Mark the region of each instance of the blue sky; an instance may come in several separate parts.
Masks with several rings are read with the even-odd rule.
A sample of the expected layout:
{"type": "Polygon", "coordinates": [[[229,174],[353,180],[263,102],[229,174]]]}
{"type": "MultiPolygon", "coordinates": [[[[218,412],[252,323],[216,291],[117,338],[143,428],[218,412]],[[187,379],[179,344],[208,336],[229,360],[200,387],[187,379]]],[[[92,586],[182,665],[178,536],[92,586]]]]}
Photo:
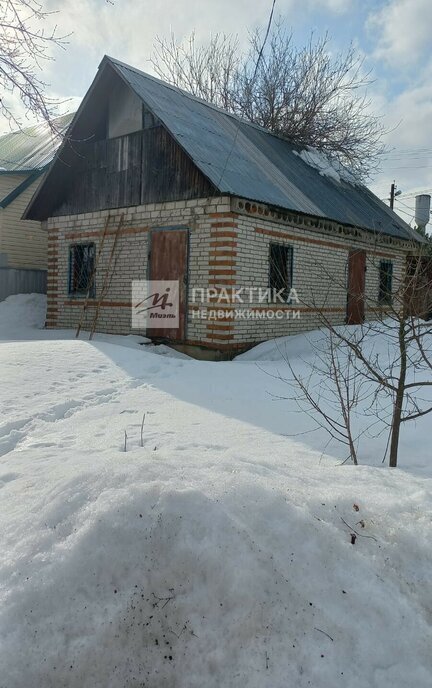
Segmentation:
{"type": "MultiPolygon", "coordinates": [[[[287,0],[276,0],[275,13],[284,17],[299,45],[304,44],[312,29],[318,36],[329,32],[334,50],[347,48],[352,41],[364,57],[366,69],[371,70],[374,81],[369,90],[373,111],[381,116],[388,131],[387,142],[392,149],[383,161],[382,170],[369,185],[381,197],[386,197],[393,178],[404,193],[398,198],[398,209],[408,222],[412,217],[414,191],[432,189],[432,53],[431,48],[432,0],[287,0]]],[[[63,99],[72,98],[65,108],[76,106],[88,87],[104,54],[109,54],[151,72],[149,60],[156,35],[167,37],[172,30],[179,39],[195,30],[197,39],[204,42],[213,31],[237,34],[241,43],[246,41],[248,28],[266,25],[271,5],[271,0],[157,0],[41,0],[46,7],[57,10],[54,20],[62,33],[71,33],[65,50],[57,49],[47,67],[46,78],[54,95],[63,99]]]]}

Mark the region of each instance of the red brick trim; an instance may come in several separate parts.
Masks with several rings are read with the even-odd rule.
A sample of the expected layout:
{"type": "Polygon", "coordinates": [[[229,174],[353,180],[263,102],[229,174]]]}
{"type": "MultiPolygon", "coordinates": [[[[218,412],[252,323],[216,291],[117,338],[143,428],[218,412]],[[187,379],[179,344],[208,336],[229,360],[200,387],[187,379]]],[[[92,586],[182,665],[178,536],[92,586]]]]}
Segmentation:
{"type": "Polygon", "coordinates": [[[229,238],[236,239],[238,235],[237,234],[236,232],[230,231],[220,231],[220,232],[213,230],[212,229],[210,235],[212,239],[219,238],[229,238]]]}
{"type": "MultiPolygon", "coordinates": [[[[69,232],[65,233],[65,240],[76,240],[80,239],[102,237],[104,232],[103,228],[98,230],[77,231],[69,232]]],[[[123,228],[119,233],[119,237],[126,235],[131,235],[149,232],[150,228],[147,226],[145,227],[137,227],[123,228]]],[[[116,229],[108,230],[106,236],[112,236],[116,234],[116,229]]]]}
{"type": "Polygon", "coordinates": [[[226,240],[224,241],[210,241],[210,244],[209,244],[211,248],[221,248],[225,249],[230,247],[235,248],[237,247],[237,242],[235,241],[230,241],[226,240]]]}
{"type": "Polygon", "coordinates": [[[209,260],[209,266],[216,267],[230,267],[232,268],[236,266],[236,261],[230,257],[220,256],[221,260],[216,260],[215,258],[211,257],[209,260]]]}
{"type": "Polygon", "coordinates": [[[218,212],[208,213],[208,217],[213,218],[237,218],[239,217],[239,213],[229,211],[227,212],[218,212]]]}
{"type": "Polygon", "coordinates": [[[212,229],[223,228],[236,228],[238,227],[237,222],[229,221],[224,221],[220,222],[213,222],[211,223],[211,227],[212,229]]]}
{"type": "MultiPolygon", "coordinates": [[[[350,239],[345,238],[345,245],[329,241],[289,234],[290,233],[259,227],[255,227],[255,232],[259,234],[265,235],[278,238],[282,238],[291,241],[296,241],[302,243],[317,245],[329,248],[333,248],[347,253],[354,244],[350,242],[348,245],[347,241],[350,239]]],[[[399,253],[392,252],[392,249],[379,251],[374,250],[373,246],[369,247],[365,245],[364,250],[372,256],[386,257],[394,259],[398,257],[399,253]]]]}
{"type": "Polygon", "coordinates": [[[237,256],[237,251],[224,248],[221,248],[223,249],[218,251],[214,250],[213,250],[209,252],[209,256],[211,259],[219,257],[228,257],[233,258],[237,256]]]}
{"type": "Polygon", "coordinates": [[[214,342],[219,341],[232,341],[234,336],[234,334],[225,334],[214,332],[207,330],[208,333],[207,338],[214,342]]]}
{"type": "Polygon", "coordinates": [[[207,322],[207,329],[216,330],[223,330],[230,331],[234,329],[234,321],[232,318],[229,320],[223,320],[219,321],[218,319],[212,319],[207,322]]]}
{"type": "Polygon", "coordinates": [[[349,250],[347,246],[319,239],[308,238],[300,236],[294,235],[289,234],[289,233],[265,228],[255,227],[255,231],[256,233],[273,237],[286,239],[292,241],[296,241],[304,243],[313,244],[337,249],[346,252],[349,250]]]}
{"type": "MultiPolygon", "coordinates": [[[[100,307],[121,308],[132,308],[132,302],[108,301],[100,301],[100,307]]],[[[82,307],[84,303],[84,299],[71,299],[63,301],[63,306],[80,306],[82,307]]],[[[90,300],[87,302],[88,308],[96,307],[97,303],[97,299],[93,300],[90,300]]]]}
{"type": "Polygon", "coordinates": [[[220,285],[227,286],[232,286],[236,284],[236,280],[234,279],[230,279],[223,277],[213,277],[209,279],[209,285],[213,285],[216,286],[220,285]]]}
{"type": "Polygon", "coordinates": [[[209,271],[209,275],[215,276],[218,275],[234,275],[236,271],[232,268],[226,267],[228,268],[222,267],[220,268],[211,268],[209,271]]]}

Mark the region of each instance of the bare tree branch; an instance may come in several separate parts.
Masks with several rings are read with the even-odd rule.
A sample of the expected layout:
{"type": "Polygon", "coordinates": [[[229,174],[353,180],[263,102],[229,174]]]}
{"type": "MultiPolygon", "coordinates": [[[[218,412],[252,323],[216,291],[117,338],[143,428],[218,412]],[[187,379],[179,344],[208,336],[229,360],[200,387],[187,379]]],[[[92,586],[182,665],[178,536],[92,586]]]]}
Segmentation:
{"type": "Polygon", "coordinates": [[[214,35],[207,45],[199,46],[194,32],[185,44],[178,43],[172,34],[169,39],[157,38],[152,59],[153,67],[160,77],[255,124],[261,125],[303,147],[310,146],[324,153],[334,162],[346,168],[360,180],[368,176],[378,167],[380,156],[384,151],[382,140],[384,131],[381,120],[371,114],[365,88],[371,83],[370,74],[364,72],[363,60],[352,46],[344,53],[333,53],[328,34],[318,39],[312,34],[306,46],[302,48],[295,46],[292,33],[285,28],[280,18],[270,29],[264,51],[262,31],[257,30],[250,34],[248,51],[240,53],[237,37],[221,34],[214,35]]]}
{"type": "Polygon", "coordinates": [[[10,128],[21,128],[23,123],[21,118],[9,96],[18,96],[26,115],[32,114],[36,119],[46,121],[54,133],[58,133],[53,120],[56,115],[56,108],[59,103],[46,95],[47,84],[42,80],[41,73],[45,62],[52,60],[51,47],[65,47],[67,36],[60,36],[56,26],[50,30],[45,29],[47,20],[52,18],[53,12],[44,11],[42,4],[36,0],[3,0],[0,4],[0,114],[8,121],[10,128]]]}

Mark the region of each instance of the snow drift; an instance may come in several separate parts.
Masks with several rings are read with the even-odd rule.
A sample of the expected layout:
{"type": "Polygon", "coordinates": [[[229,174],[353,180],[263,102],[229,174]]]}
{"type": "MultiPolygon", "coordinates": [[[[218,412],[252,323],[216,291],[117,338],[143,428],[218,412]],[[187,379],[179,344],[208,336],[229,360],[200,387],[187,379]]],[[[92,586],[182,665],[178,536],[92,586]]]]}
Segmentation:
{"type": "MultiPolygon", "coordinates": [[[[101,342],[40,340],[0,343],[2,418],[0,422],[0,688],[122,688],[129,686],[192,688],[307,688],[407,688],[429,688],[432,679],[430,570],[432,564],[430,479],[384,468],[340,466],[338,460],[286,435],[288,414],[267,395],[272,380],[252,361],[212,363],[156,356],[150,352],[101,342]],[[146,415],[142,443],[139,435],[144,411],[146,415]]],[[[27,340],[47,334],[27,328],[27,340]]]]}
{"type": "Polygon", "coordinates": [[[361,488],[349,490],[343,480],[332,499],[330,486],[317,487],[326,474],[322,471],[314,482],[312,474],[303,490],[279,468],[259,467],[254,456],[246,469],[234,464],[235,476],[227,474],[227,466],[202,466],[199,479],[191,481],[192,466],[174,472],[172,464],[141,455],[141,465],[126,464],[122,470],[111,467],[101,476],[80,470],[77,478],[56,481],[16,528],[22,536],[2,568],[2,582],[7,581],[9,592],[4,596],[2,615],[2,686],[82,687],[135,685],[196,687],[241,686],[380,686],[430,686],[430,611],[420,590],[429,577],[430,550],[426,535],[430,520],[416,513],[417,523],[413,528],[411,508],[421,502],[420,495],[381,501],[366,496],[367,489],[377,490],[372,477],[361,475],[361,488]],[[366,534],[354,548],[341,518],[352,524],[362,517],[367,521],[366,534]],[[395,529],[393,519],[407,518],[409,526],[395,529]],[[349,498],[361,496],[359,512],[354,511],[349,498]],[[386,506],[390,513],[382,517],[381,508],[386,506]],[[163,480],[163,474],[173,473],[171,480],[163,480]]]}
{"type": "Polygon", "coordinates": [[[34,338],[35,334],[30,328],[43,328],[45,319],[46,307],[46,296],[39,294],[21,294],[10,296],[5,300],[0,302],[0,339],[13,337],[17,332],[22,333],[27,333],[34,338]]]}

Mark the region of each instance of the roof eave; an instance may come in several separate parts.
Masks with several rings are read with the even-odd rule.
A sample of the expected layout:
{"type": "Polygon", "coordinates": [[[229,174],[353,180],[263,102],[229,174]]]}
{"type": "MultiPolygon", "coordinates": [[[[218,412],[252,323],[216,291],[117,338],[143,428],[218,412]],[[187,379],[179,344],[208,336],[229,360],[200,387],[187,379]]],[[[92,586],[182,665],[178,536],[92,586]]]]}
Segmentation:
{"type": "MultiPolygon", "coordinates": [[[[63,140],[48,167],[47,175],[44,183],[47,183],[52,173],[55,164],[64,150],[68,139],[67,132],[73,132],[75,126],[87,104],[96,85],[101,77],[102,72],[105,65],[109,58],[105,55],[100,64],[97,72],[86,94],[82,100],[69,125],[64,134],[63,140]]],[[[37,203],[40,191],[40,187],[36,192],[23,214],[22,219],[35,219],[30,216],[37,203]]],[[[40,220],[48,218],[36,218],[40,220]]]]}
{"type": "MultiPolygon", "coordinates": [[[[370,233],[378,237],[381,236],[390,237],[396,241],[409,242],[415,242],[421,244],[427,243],[427,238],[419,234],[413,229],[409,227],[409,233],[405,227],[398,225],[399,230],[407,232],[407,237],[399,237],[387,232],[369,227],[342,221],[338,219],[322,215],[316,215],[288,207],[272,204],[255,197],[243,196],[227,191],[221,191],[221,194],[240,200],[246,200],[255,203],[259,203],[269,207],[277,212],[310,218],[343,226],[347,228],[370,233]]],[[[396,218],[399,217],[392,211],[396,218]]]]}
{"type": "Polygon", "coordinates": [[[6,196],[0,201],[0,208],[4,209],[9,205],[22,193],[43,173],[43,169],[37,170],[31,173],[6,196]]]}

